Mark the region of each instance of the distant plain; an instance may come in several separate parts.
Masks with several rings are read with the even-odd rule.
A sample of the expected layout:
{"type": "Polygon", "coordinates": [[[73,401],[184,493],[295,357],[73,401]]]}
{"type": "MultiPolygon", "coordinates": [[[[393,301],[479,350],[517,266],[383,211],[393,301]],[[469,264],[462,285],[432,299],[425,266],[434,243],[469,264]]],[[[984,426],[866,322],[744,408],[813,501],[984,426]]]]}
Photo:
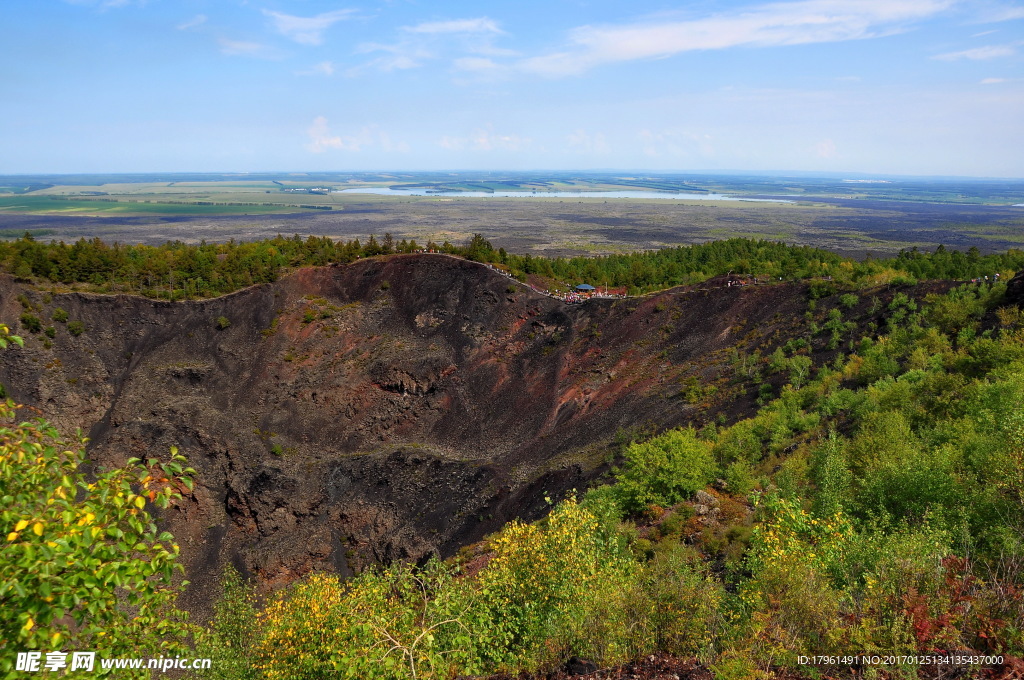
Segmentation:
{"type": "Polygon", "coordinates": [[[242,175],[0,176],[0,238],[12,238],[29,231],[39,238],[69,241],[97,237],[109,242],[144,243],[250,240],[282,234],[329,236],[346,240],[390,233],[397,240],[464,242],[476,232],[510,251],[553,255],[600,254],[658,248],[740,236],[816,246],[854,256],[891,254],[902,248],[979,248],[983,253],[1024,246],[1024,198],[1024,182],[1018,180],[888,179],[705,175],[635,175],[600,173],[498,173],[288,174],[242,175]],[[751,198],[786,198],[790,203],[620,198],[567,198],[543,194],[558,191],[629,190],[720,194],[751,198]],[[400,187],[424,191],[422,196],[383,196],[353,193],[338,194],[337,189],[400,187]],[[524,198],[469,198],[460,192],[524,191],[524,198]]]}

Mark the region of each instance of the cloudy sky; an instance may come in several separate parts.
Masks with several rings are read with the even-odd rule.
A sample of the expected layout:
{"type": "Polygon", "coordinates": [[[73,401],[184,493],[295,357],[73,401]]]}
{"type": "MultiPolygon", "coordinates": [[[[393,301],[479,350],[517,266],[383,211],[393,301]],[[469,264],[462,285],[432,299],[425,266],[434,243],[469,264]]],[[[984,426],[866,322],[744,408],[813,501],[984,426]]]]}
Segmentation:
{"type": "Polygon", "coordinates": [[[309,0],[4,0],[0,32],[0,173],[77,172],[484,169],[595,169],[809,171],[1024,177],[1024,4],[1019,0],[786,0],[780,2],[571,0],[464,2],[452,0],[356,0],[350,3],[309,0]]]}

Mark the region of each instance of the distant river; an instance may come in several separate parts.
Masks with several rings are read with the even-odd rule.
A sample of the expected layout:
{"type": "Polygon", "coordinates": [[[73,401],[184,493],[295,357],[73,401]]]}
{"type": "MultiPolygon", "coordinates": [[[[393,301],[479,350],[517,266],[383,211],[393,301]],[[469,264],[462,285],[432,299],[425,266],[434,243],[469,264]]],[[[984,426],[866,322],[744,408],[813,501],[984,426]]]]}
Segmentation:
{"type": "Polygon", "coordinates": [[[792,203],[794,201],[782,199],[760,199],[735,197],[719,194],[674,193],[647,191],[545,191],[538,192],[518,191],[498,191],[490,192],[474,191],[430,192],[420,189],[364,188],[354,188],[334,191],[333,193],[389,195],[394,196],[432,196],[455,197],[548,198],[615,198],[689,200],[733,201],[792,203]]]}

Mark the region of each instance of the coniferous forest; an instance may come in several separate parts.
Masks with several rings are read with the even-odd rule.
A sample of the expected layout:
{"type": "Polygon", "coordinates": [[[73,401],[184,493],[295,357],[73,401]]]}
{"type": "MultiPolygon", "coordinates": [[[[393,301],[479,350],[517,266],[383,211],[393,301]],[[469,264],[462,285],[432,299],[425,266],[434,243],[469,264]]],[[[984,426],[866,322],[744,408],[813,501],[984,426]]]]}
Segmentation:
{"type": "Polygon", "coordinates": [[[124,292],[169,299],[192,299],[226,294],[246,286],[273,281],[290,268],[352,262],[359,258],[421,251],[440,252],[501,266],[519,280],[534,274],[569,283],[587,282],[636,294],[702,281],[728,272],[771,280],[796,280],[824,277],[864,285],[921,279],[966,280],[1016,271],[1024,266],[1024,251],[1014,249],[1004,253],[983,255],[974,247],[965,252],[938,247],[933,253],[907,249],[894,257],[854,260],[821,249],[764,240],[735,239],[629,254],[593,257],[551,258],[509,253],[477,235],[463,245],[424,243],[370,235],[366,241],[337,242],[327,237],[280,237],[261,241],[188,244],[176,240],[159,246],[108,244],[97,238],[80,240],[72,244],[39,241],[27,233],[20,239],[0,242],[0,267],[19,278],[66,285],[77,284],[96,292],[124,292]]]}

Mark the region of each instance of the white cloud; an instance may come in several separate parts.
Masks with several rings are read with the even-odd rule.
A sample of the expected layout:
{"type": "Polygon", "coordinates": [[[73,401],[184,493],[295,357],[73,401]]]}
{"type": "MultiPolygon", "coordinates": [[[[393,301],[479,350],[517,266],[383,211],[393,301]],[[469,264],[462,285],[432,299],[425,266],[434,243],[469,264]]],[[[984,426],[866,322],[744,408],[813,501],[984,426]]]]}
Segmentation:
{"type": "Polygon", "coordinates": [[[643,59],[661,58],[689,51],[723,49],[740,46],[767,47],[864,39],[905,30],[905,24],[932,16],[951,6],[954,0],[801,0],[766,4],[739,11],[717,14],[704,18],[604,26],[582,26],[570,32],[570,47],[566,50],[525,60],[519,66],[524,70],[551,76],[562,76],[580,73],[600,64],[643,59]]]}
{"type": "Polygon", "coordinates": [[[179,30],[188,30],[199,26],[203,24],[208,20],[207,16],[203,14],[200,14],[187,21],[175,27],[179,30]]]}
{"type": "Polygon", "coordinates": [[[459,70],[480,73],[492,72],[501,67],[490,58],[474,57],[456,58],[453,62],[454,67],[459,70]]]}
{"type": "Polygon", "coordinates": [[[406,142],[393,140],[390,135],[384,132],[376,131],[377,143],[383,152],[394,152],[405,153],[410,151],[410,147],[406,142]]]}
{"type": "Polygon", "coordinates": [[[496,22],[486,17],[421,23],[415,26],[403,27],[403,30],[414,33],[436,34],[453,33],[502,33],[496,22]]]}
{"type": "Polygon", "coordinates": [[[814,150],[818,157],[827,159],[834,158],[836,155],[837,148],[835,142],[831,139],[823,139],[815,144],[814,150]]]}
{"type": "Polygon", "coordinates": [[[409,152],[409,146],[405,142],[393,140],[389,134],[381,131],[375,126],[363,126],[355,135],[343,136],[334,134],[330,129],[327,118],[323,116],[317,116],[307,130],[309,140],[304,148],[313,153],[323,153],[329,150],[359,152],[368,147],[375,147],[385,152],[409,152]]]}
{"type": "Polygon", "coordinates": [[[369,68],[375,68],[383,71],[404,70],[421,66],[423,61],[434,57],[433,53],[419,45],[404,42],[391,45],[376,43],[364,43],[355,50],[360,53],[386,52],[386,55],[348,70],[347,75],[354,76],[369,68]]]}
{"type": "Polygon", "coordinates": [[[247,41],[237,41],[224,38],[219,38],[219,43],[223,54],[231,56],[242,56],[266,59],[274,59],[280,56],[278,52],[265,44],[247,41]]]}
{"type": "Polygon", "coordinates": [[[990,78],[985,78],[980,81],[980,84],[987,85],[998,84],[1008,82],[1007,78],[989,77],[990,78]]]}
{"type": "Polygon", "coordinates": [[[505,48],[500,48],[493,45],[487,40],[481,40],[467,46],[467,50],[475,54],[496,57],[514,57],[522,55],[518,51],[505,48]]]}
{"type": "Polygon", "coordinates": [[[313,65],[309,70],[297,72],[298,75],[320,75],[328,77],[332,76],[335,72],[335,65],[330,61],[325,61],[313,65]]]}
{"type": "Polygon", "coordinates": [[[490,58],[519,56],[519,52],[495,46],[492,42],[500,36],[505,35],[496,22],[486,17],[429,22],[402,27],[400,36],[395,43],[365,43],[357,47],[357,53],[385,52],[389,54],[348,70],[349,75],[356,75],[368,69],[389,71],[416,68],[424,65],[426,61],[447,57],[452,59],[455,70],[474,73],[478,75],[497,72],[500,66],[490,58]]]}
{"type": "Polygon", "coordinates": [[[1004,5],[997,3],[995,4],[985,4],[975,10],[975,15],[973,23],[995,23],[1020,19],[1024,18],[1024,6],[1016,5],[1004,5]]]}
{"type": "Polygon", "coordinates": [[[570,147],[575,151],[581,151],[586,153],[599,154],[606,154],[610,152],[610,148],[604,134],[600,133],[596,133],[592,134],[582,129],[578,129],[567,136],[567,141],[570,147]]]}
{"type": "Polygon", "coordinates": [[[636,135],[639,140],[640,147],[644,155],[650,158],[664,157],[668,158],[705,159],[713,158],[716,154],[711,135],[705,132],[695,132],[690,130],[666,129],[656,131],[648,129],[642,129],[636,135]]]}
{"type": "Polygon", "coordinates": [[[241,40],[229,40],[226,38],[220,38],[220,51],[224,53],[239,56],[255,56],[267,49],[266,46],[260,43],[248,42],[241,40]]]}
{"type": "Polygon", "coordinates": [[[345,148],[345,144],[340,136],[333,136],[329,130],[327,118],[319,115],[313,122],[307,130],[308,135],[310,140],[306,147],[310,152],[317,153],[322,153],[330,149],[341,149],[345,148]]]}
{"type": "Polygon", "coordinates": [[[951,61],[963,59],[974,60],[983,60],[1011,56],[1017,52],[1014,47],[1010,45],[996,45],[994,46],[986,46],[938,55],[931,58],[938,60],[951,61]]]}
{"type": "Polygon", "coordinates": [[[323,35],[326,30],[336,23],[349,18],[356,11],[351,9],[337,10],[320,14],[313,17],[299,17],[264,9],[263,14],[271,18],[277,31],[292,40],[301,44],[312,45],[320,45],[323,41],[323,35]]]}
{"type": "Polygon", "coordinates": [[[489,129],[480,129],[473,131],[470,135],[463,137],[444,136],[438,140],[438,145],[445,149],[459,151],[464,150],[488,152],[493,151],[519,151],[529,148],[532,144],[532,139],[512,134],[496,134],[489,129]]]}

